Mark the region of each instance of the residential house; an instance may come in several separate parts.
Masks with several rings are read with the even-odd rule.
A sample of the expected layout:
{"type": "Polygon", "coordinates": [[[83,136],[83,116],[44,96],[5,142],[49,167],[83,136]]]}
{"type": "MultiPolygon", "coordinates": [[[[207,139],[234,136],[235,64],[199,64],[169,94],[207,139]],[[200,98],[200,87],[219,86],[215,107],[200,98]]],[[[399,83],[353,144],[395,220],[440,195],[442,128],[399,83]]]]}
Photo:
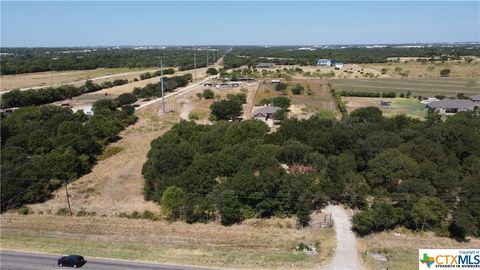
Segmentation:
{"type": "Polygon", "coordinates": [[[330,67],[332,63],[332,60],[330,59],[318,59],[317,64],[317,66],[324,67],[330,67]]]}
{"type": "Polygon", "coordinates": [[[445,99],[438,101],[434,101],[427,104],[427,108],[432,111],[435,111],[442,114],[452,114],[463,111],[471,111],[480,106],[479,103],[477,103],[471,100],[465,99],[445,99]]]}
{"type": "Polygon", "coordinates": [[[269,104],[255,110],[252,114],[252,118],[255,119],[263,121],[270,127],[273,127],[274,122],[272,117],[280,108],[269,104]]]}

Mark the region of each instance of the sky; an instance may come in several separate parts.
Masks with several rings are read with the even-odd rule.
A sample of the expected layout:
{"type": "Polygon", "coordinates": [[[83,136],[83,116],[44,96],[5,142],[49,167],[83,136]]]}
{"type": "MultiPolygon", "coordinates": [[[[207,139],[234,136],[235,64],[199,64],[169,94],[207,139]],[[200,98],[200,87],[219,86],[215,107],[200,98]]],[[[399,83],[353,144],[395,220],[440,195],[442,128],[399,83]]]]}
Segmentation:
{"type": "Polygon", "coordinates": [[[205,2],[201,1],[189,2],[137,2],[119,1],[97,2],[91,1],[83,2],[1,1],[1,38],[0,43],[2,47],[95,46],[139,45],[304,45],[404,43],[427,42],[480,42],[480,1],[462,2],[433,1],[423,2],[401,2],[385,1],[363,2],[289,2],[285,1],[251,2],[205,2]]]}

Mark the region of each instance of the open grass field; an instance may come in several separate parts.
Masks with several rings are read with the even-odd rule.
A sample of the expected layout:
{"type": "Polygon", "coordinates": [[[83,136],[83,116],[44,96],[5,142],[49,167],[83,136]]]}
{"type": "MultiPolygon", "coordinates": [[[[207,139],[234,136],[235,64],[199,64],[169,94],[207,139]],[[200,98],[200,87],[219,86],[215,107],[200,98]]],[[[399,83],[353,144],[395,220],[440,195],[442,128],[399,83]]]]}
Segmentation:
{"type": "Polygon", "coordinates": [[[384,68],[388,70],[385,75],[389,75],[393,77],[400,78],[399,73],[407,72],[409,78],[432,77],[440,77],[440,70],[449,68],[451,71],[449,77],[479,79],[480,77],[480,62],[478,59],[470,63],[466,63],[465,61],[452,61],[429,63],[422,63],[414,61],[400,62],[361,64],[362,67],[374,69],[380,71],[384,68]],[[396,67],[401,68],[400,72],[395,71],[396,67]]]}
{"type": "Polygon", "coordinates": [[[337,79],[331,80],[332,87],[338,91],[344,90],[349,91],[385,92],[395,92],[398,94],[404,93],[405,95],[409,90],[414,96],[421,95],[425,97],[432,97],[436,95],[456,96],[459,93],[463,93],[466,95],[476,95],[480,94],[480,76],[475,79],[461,78],[431,78],[427,79],[423,78],[415,79],[358,79],[354,80],[344,79],[337,79]]]}
{"type": "Polygon", "coordinates": [[[242,224],[225,227],[216,223],[200,224],[187,224],[183,222],[170,223],[162,221],[141,220],[111,217],[72,217],[62,216],[5,214],[0,217],[2,233],[0,237],[2,245],[2,249],[60,254],[81,254],[87,257],[100,257],[190,265],[251,269],[313,269],[325,264],[334,255],[335,239],[333,228],[316,228],[296,229],[294,219],[248,220],[242,224]],[[302,242],[312,246],[318,241],[320,245],[318,253],[312,256],[292,251],[295,245],[302,242]]]}
{"type": "Polygon", "coordinates": [[[418,249],[425,248],[476,248],[480,247],[480,239],[476,238],[472,239],[468,242],[458,242],[449,238],[436,236],[431,232],[419,232],[415,233],[405,229],[400,228],[393,231],[378,233],[363,237],[357,239],[360,255],[363,260],[366,269],[376,270],[385,269],[405,270],[418,269],[418,249]],[[367,252],[372,252],[381,254],[389,259],[385,262],[377,261],[367,254],[367,252]]]}
{"type": "Polygon", "coordinates": [[[355,110],[362,107],[373,106],[380,108],[385,116],[392,116],[400,114],[404,114],[408,116],[417,118],[424,119],[427,113],[425,109],[425,105],[420,103],[417,98],[377,98],[355,97],[342,97],[342,101],[346,103],[348,114],[355,110]],[[380,107],[380,100],[391,101],[391,107],[380,107]]]}
{"type": "Polygon", "coordinates": [[[139,75],[148,71],[154,71],[159,70],[154,68],[135,68],[131,69],[127,68],[98,68],[100,69],[70,71],[48,72],[29,73],[14,75],[4,75],[0,76],[1,83],[0,84],[0,92],[14,89],[18,89],[34,87],[45,87],[53,85],[64,84],[70,83],[79,85],[83,84],[83,80],[98,78],[93,81],[96,83],[100,83],[104,81],[112,81],[116,79],[124,79],[133,80],[133,78],[139,77],[139,75]]]}

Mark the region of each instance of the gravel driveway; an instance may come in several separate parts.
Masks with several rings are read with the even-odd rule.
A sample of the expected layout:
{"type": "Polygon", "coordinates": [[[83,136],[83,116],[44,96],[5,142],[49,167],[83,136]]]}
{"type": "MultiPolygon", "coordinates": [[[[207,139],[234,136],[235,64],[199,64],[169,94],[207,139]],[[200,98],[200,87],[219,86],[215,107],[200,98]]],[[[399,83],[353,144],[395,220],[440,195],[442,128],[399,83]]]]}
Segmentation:
{"type": "Polygon", "coordinates": [[[325,211],[332,214],[332,218],[334,221],[336,233],[337,244],[334,258],[330,264],[323,268],[325,270],[358,270],[363,269],[358,259],[358,256],[355,235],[351,229],[352,226],[350,218],[345,209],[340,205],[330,205],[326,207],[325,211]]]}

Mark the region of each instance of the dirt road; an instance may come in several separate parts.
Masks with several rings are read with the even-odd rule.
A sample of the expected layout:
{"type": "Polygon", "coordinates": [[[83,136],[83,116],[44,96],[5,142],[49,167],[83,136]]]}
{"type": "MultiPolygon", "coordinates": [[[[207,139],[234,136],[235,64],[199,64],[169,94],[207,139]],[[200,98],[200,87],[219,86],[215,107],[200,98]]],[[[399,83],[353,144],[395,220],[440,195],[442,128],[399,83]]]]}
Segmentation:
{"type": "Polygon", "coordinates": [[[323,270],[358,270],[363,269],[358,259],[358,256],[356,242],[356,238],[351,228],[352,226],[350,218],[345,209],[340,205],[328,205],[325,210],[332,214],[332,219],[334,220],[336,235],[337,244],[334,258],[330,264],[323,268],[323,270]]]}

